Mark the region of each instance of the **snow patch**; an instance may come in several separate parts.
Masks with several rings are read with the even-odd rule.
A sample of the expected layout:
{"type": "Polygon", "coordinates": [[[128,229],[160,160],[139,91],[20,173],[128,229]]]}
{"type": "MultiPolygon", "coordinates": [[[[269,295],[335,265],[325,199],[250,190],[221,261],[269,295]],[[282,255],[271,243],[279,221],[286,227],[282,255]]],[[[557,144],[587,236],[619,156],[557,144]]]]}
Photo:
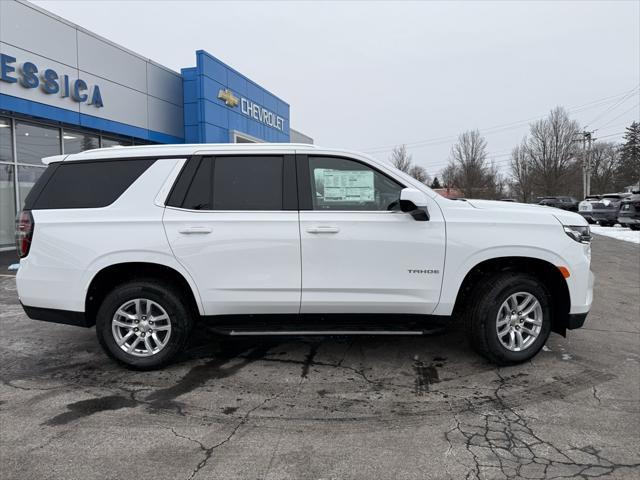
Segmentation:
{"type": "Polygon", "coordinates": [[[633,243],[640,244],[640,231],[633,231],[626,227],[617,226],[611,227],[604,227],[596,225],[591,225],[591,232],[595,234],[609,237],[633,243]]]}
{"type": "Polygon", "coordinates": [[[547,352],[551,352],[552,350],[545,345],[544,345],[542,349],[543,351],[547,352]]]}
{"type": "Polygon", "coordinates": [[[562,360],[571,360],[572,358],[573,357],[569,354],[563,353],[562,356],[562,360]]]}

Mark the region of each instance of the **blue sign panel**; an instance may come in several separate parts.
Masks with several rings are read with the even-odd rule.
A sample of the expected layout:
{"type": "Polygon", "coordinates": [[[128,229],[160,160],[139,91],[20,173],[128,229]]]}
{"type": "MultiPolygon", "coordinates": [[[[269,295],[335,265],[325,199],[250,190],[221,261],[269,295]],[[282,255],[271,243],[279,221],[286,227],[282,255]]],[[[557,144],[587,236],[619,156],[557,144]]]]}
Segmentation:
{"type": "Polygon", "coordinates": [[[269,142],[289,142],[289,105],[252,81],[206,52],[201,50],[196,52],[196,67],[182,69],[184,97],[185,139],[186,143],[222,143],[234,141],[234,134],[257,140],[269,142]]]}

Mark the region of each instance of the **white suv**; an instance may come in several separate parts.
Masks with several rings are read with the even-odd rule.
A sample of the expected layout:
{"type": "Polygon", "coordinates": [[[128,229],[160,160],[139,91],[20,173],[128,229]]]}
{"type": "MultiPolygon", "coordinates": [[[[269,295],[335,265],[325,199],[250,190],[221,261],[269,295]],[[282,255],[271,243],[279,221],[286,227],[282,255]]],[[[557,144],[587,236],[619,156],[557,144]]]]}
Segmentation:
{"type": "Polygon", "coordinates": [[[546,207],[480,200],[455,201],[443,198],[419,182],[388,165],[356,153],[292,144],[200,144],[111,148],[43,159],[49,166],[28,195],[24,210],[17,218],[17,243],[21,259],[16,281],[20,300],[30,318],[87,327],[96,325],[97,337],[109,356],[133,368],[148,369],[166,364],[182,349],[193,327],[204,321],[229,334],[420,333],[421,320],[457,316],[464,318],[472,345],[487,358],[501,365],[529,360],[542,348],[551,330],[562,334],[583,324],[592,302],[593,277],[590,271],[590,228],[579,214],[546,207]],[[411,327],[404,327],[403,319],[412,319],[411,327]]]}

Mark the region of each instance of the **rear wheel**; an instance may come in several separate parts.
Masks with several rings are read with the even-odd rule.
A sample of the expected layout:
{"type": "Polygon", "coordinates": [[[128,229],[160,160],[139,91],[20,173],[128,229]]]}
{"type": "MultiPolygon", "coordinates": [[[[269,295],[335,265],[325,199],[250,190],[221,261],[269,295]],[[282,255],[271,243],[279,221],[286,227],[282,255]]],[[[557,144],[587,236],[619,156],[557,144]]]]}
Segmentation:
{"type": "Polygon", "coordinates": [[[184,347],[192,326],[192,316],[187,303],[178,292],[169,286],[150,279],[132,281],[119,285],[106,296],[99,309],[96,320],[96,330],[99,342],[109,356],[133,369],[148,370],[162,367],[170,362],[184,347]]]}
{"type": "Polygon", "coordinates": [[[551,330],[551,307],[549,294],[537,278],[529,275],[516,273],[501,273],[487,280],[483,287],[477,288],[471,298],[471,302],[466,313],[466,327],[472,346],[482,355],[494,363],[501,365],[515,364],[529,360],[539,352],[546,342],[551,330]]]}
{"type": "Polygon", "coordinates": [[[635,231],[640,230],[640,224],[630,224],[629,227],[630,229],[635,231]]]}

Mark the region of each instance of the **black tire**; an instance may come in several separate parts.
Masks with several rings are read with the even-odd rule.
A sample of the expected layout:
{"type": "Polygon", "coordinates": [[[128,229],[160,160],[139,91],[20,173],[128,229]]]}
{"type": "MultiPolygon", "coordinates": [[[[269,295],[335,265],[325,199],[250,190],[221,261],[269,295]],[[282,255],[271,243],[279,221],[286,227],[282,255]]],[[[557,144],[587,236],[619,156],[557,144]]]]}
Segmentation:
{"type": "Polygon", "coordinates": [[[629,228],[634,231],[640,230],[640,225],[636,224],[631,224],[630,223],[629,228]]]}
{"type": "Polygon", "coordinates": [[[137,370],[151,370],[160,368],[171,362],[175,355],[182,351],[189,337],[193,322],[193,313],[183,295],[167,284],[153,279],[138,279],[119,285],[106,295],[98,311],[96,319],[96,331],[99,342],[107,354],[113,359],[129,368],[137,370]],[[152,355],[143,357],[130,354],[119,347],[112,333],[112,320],[117,309],[127,302],[138,298],[148,299],[160,305],[167,313],[171,326],[171,333],[165,346],[158,352],[152,355]]]}
{"type": "Polygon", "coordinates": [[[499,365],[511,365],[524,362],[535,356],[545,344],[551,331],[551,298],[548,291],[536,277],[525,274],[510,272],[504,272],[481,280],[482,285],[472,291],[465,313],[465,327],[472,347],[480,354],[492,362],[499,365]],[[524,292],[532,294],[539,302],[542,310],[542,326],[537,338],[529,347],[521,351],[512,351],[503,346],[498,337],[496,330],[497,317],[500,308],[507,298],[518,292],[524,292]]]}

